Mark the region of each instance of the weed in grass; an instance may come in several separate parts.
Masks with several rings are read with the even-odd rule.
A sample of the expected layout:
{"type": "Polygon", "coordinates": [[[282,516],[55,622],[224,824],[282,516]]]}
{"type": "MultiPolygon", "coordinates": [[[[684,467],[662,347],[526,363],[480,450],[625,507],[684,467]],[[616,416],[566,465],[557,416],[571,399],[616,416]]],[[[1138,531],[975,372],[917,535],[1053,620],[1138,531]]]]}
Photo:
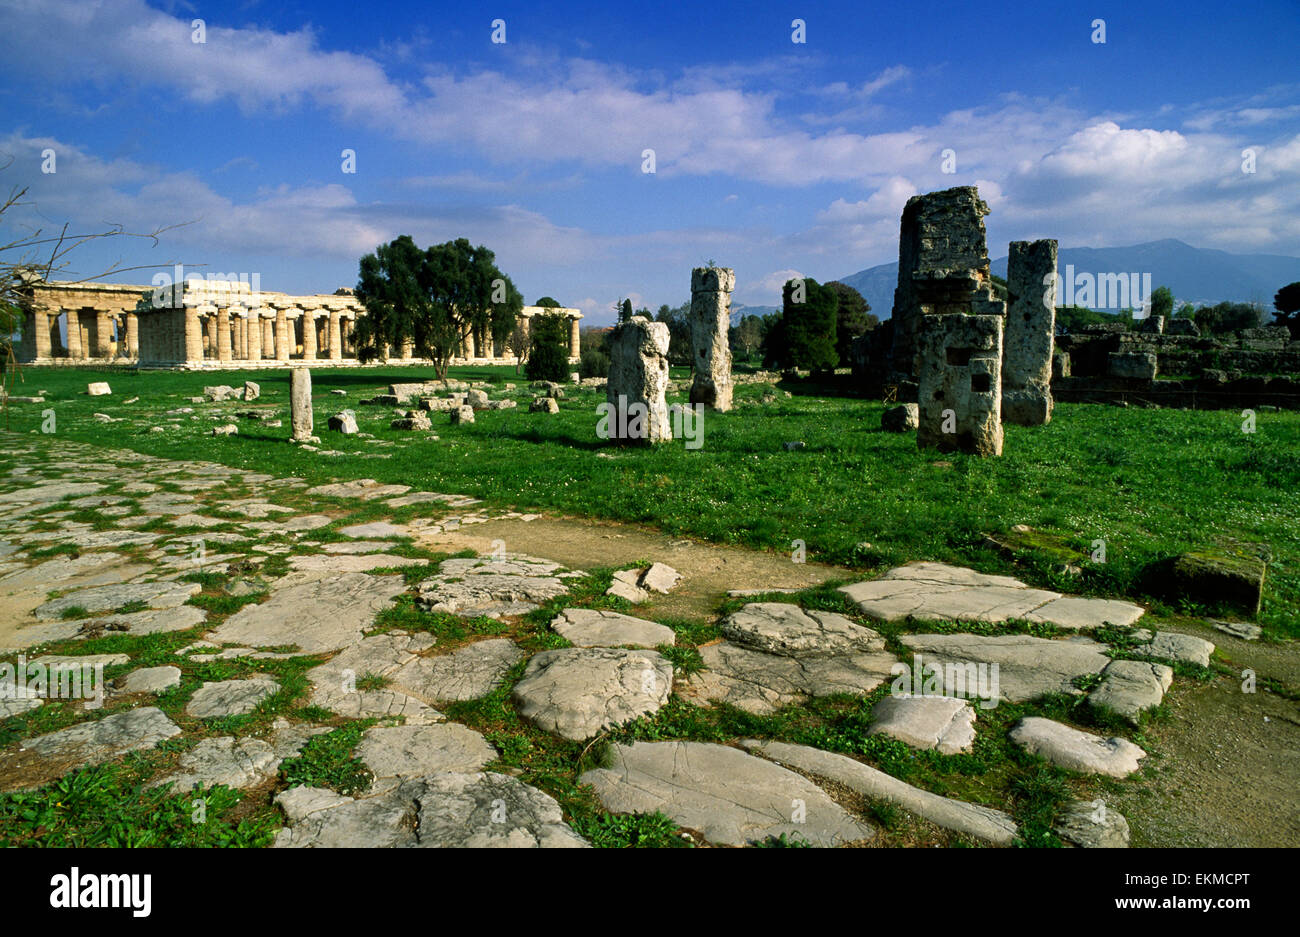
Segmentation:
{"type": "Polygon", "coordinates": [[[316,736],[309,740],[298,757],[285,760],[280,767],[280,773],[290,787],[299,786],[326,787],[348,796],[363,793],[368,790],[373,780],[373,775],[363,763],[352,754],[364,731],[376,722],[372,719],[351,722],[328,733],[316,736]]]}

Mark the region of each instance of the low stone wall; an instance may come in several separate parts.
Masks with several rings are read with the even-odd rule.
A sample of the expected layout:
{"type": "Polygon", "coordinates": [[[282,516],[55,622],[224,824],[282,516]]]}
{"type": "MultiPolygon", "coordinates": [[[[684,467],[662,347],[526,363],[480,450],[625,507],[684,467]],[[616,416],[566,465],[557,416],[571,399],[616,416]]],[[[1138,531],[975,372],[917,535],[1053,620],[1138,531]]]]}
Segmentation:
{"type": "Polygon", "coordinates": [[[1221,371],[1198,378],[1167,380],[1144,380],[1094,376],[1055,378],[1052,383],[1052,393],[1057,400],[1080,403],[1121,403],[1192,409],[1243,409],[1271,406],[1300,411],[1300,377],[1244,377],[1229,380],[1221,371]]]}

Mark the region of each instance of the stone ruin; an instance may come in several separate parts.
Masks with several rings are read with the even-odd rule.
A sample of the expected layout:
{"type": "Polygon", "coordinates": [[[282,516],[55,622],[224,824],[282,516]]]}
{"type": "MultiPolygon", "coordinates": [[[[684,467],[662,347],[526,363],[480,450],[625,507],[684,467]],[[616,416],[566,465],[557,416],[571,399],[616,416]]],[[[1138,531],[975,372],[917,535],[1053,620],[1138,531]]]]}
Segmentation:
{"type": "Polygon", "coordinates": [[[916,357],[918,368],[918,447],[963,452],[984,456],[1001,455],[1003,443],[1001,377],[1003,326],[1002,317],[994,315],[926,314],[921,316],[915,331],[916,357]]]}
{"type": "Polygon", "coordinates": [[[718,412],[726,412],[732,408],[731,354],[729,344],[730,312],[730,296],[735,284],[734,271],[730,268],[706,267],[694,269],[692,273],[690,319],[692,358],[694,373],[689,398],[691,404],[703,404],[718,412]]]}
{"type": "Polygon", "coordinates": [[[911,197],[904,208],[900,226],[899,275],[892,314],[893,326],[893,369],[915,377],[919,372],[915,359],[920,316],[933,314],[1004,315],[1005,305],[993,295],[983,218],[989,211],[987,204],[979,198],[977,187],[965,186],[911,197]]]}
{"type": "Polygon", "coordinates": [[[1002,371],[1002,416],[1004,421],[1023,426],[1043,425],[1050,421],[1053,407],[1051,386],[1055,323],[1057,240],[1046,239],[1031,242],[1015,241],[1010,244],[1008,263],[1008,298],[1003,341],[1004,355],[1002,371]]]}
{"type": "Polygon", "coordinates": [[[609,338],[610,365],[607,386],[607,401],[614,411],[609,420],[610,438],[626,442],[655,443],[671,440],[672,436],[665,397],[669,376],[668,352],[670,335],[667,323],[652,322],[644,317],[635,316],[616,325],[609,338]]]}
{"type": "Polygon", "coordinates": [[[312,440],[314,425],[311,373],[309,369],[303,368],[291,369],[291,385],[290,389],[292,442],[306,442],[312,440]]]}

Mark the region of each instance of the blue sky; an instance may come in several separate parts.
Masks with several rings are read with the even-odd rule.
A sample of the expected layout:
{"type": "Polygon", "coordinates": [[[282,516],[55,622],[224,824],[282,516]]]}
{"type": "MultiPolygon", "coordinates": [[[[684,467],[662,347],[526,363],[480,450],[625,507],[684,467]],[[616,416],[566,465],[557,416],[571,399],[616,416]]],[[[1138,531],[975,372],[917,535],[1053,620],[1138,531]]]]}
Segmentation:
{"type": "MultiPolygon", "coordinates": [[[[1003,256],[1008,240],[1056,236],[1064,246],[1114,246],[1167,237],[1230,251],[1300,255],[1300,3],[1217,5],[1192,3],[898,4],[831,3],[655,4],[213,3],[147,3],[142,0],[0,0],[0,153],[13,159],[0,182],[29,188],[28,205],[5,214],[6,241],[36,227],[96,230],[111,222],[140,233],[171,224],[158,243],[123,239],[90,243],[72,254],[68,276],[95,275],[110,264],[187,264],[201,271],[259,273],[263,289],[306,294],[354,284],[360,255],[403,233],[426,245],[462,236],[491,247],[530,303],[548,294],[604,323],[620,296],[654,307],[689,299],[690,268],[711,260],[737,269],[737,303],[778,304],[781,282],[796,274],[827,280],[897,258],[898,214],[910,194],[976,183],[989,204],[990,255],[1003,256]],[[342,172],[344,148],[356,151],[356,173],[342,172]],[[804,20],[806,43],[792,43],[793,20],[804,20]],[[491,42],[495,19],[505,20],[505,43],[491,42]],[[42,173],[42,153],[53,149],[56,172],[42,173]],[[193,42],[193,19],[204,19],[204,43],[193,42]],[[1105,44],[1092,42],[1097,18],[1105,21],[1105,44]],[[643,172],[645,149],[655,151],[655,173],[643,172]],[[1254,153],[1254,173],[1241,170],[1246,149],[1254,153]],[[944,150],[952,150],[955,172],[944,172],[944,150]]],[[[148,283],[151,270],[110,278],[148,283]]]]}

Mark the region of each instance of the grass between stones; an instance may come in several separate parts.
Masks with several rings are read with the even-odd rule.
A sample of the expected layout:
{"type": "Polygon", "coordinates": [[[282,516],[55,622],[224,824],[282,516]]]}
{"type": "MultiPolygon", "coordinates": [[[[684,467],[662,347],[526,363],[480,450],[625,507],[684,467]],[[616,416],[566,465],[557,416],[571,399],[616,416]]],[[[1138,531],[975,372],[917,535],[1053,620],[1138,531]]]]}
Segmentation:
{"type": "MultiPolygon", "coordinates": [[[[657,526],[670,533],[783,551],[802,539],[811,558],[871,570],[918,558],[955,562],[1078,593],[1142,597],[1142,573],[1150,563],[1185,551],[1264,543],[1271,551],[1261,623],[1281,634],[1300,637],[1300,506],[1291,495],[1300,481],[1300,413],[1261,413],[1255,434],[1242,433],[1240,415],[1229,411],[1181,411],[1060,404],[1047,428],[1008,427],[1005,455],[995,460],[919,452],[912,437],[879,431],[880,403],[844,395],[843,389],[799,381],[780,385],[793,395],[762,403],[769,385],[741,385],[733,412],[704,416],[703,448],[689,451],[681,440],[651,449],[611,450],[595,434],[601,390],[568,388],[558,416],[527,414],[526,407],[482,413],[474,425],[452,427],[433,415],[439,440],[388,429],[393,408],[357,406],[389,382],[433,379],[422,368],[321,369],[314,373],[318,433],[340,457],[315,457],[285,443],[288,431],[243,419],[236,437],[205,436],[215,417],[223,422],[244,403],[187,404],[207,383],[255,380],[263,386],[260,404],[287,418],[288,371],[209,374],[115,371],[113,397],[85,398],[85,382],[105,375],[84,369],[27,370],[23,381],[49,391],[45,407],[56,410],[58,436],[103,444],[107,432],[90,416],[96,409],[130,421],[113,425],[111,443],[170,458],[197,459],[318,482],[363,477],[480,497],[491,506],[563,511],[657,526]],[[323,426],[330,412],[352,407],[373,441],[329,433],[323,426]],[[1059,555],[1090,555],[1097,539],[1106,543],[1106,563],[1084,563],[1079,577],[1061,577],[1059,555]],[[1030,525],[1041,537],[997,546],[986,535],[1004,535],[1018,524],[1030,525]],[[164,413],[188,404],[199,420],[164,413]],[[181,421],[163,433],[147,432],[167,419],[181,421]],[[783,441],[804,440],[806,448],[787,453],[783,441]]],[[[528,399],[527,384],[509,368],[461,368],[448,376],[468,380],[516,384],[515,399],[528,399]]],[[[19,432],[39,431],[42,407],[11,406],[12,427],[19,432]]],[[[349,505],[361,520],[397,514],[378,501],[349,505]]],[[[1213,610],[1185,603],[1157,609],[1203,615],[1213,610]]]]}

